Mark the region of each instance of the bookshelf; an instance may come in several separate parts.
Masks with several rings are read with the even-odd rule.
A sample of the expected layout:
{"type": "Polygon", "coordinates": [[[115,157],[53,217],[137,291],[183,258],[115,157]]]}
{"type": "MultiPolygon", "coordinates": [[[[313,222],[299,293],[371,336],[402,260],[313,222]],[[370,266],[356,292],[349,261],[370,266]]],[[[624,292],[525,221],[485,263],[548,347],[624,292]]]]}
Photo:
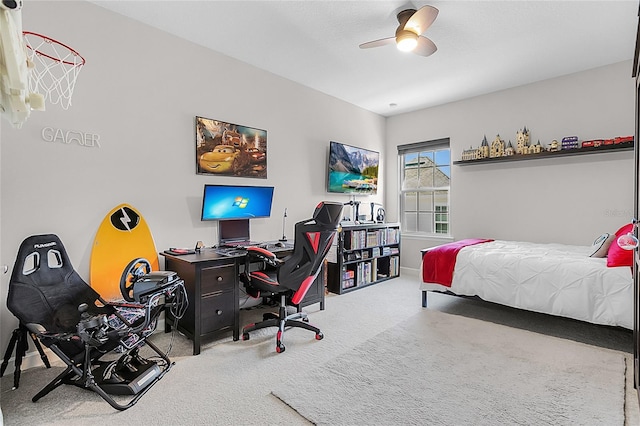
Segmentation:
{"type": "Polygon", "coordinates": [[[400,260],[400,227],[398,223],[372,223],[368,224],[343,224],[332,252],[328,259],[327,288],[331,293],[342,294],[399,276],[400,260]]]}

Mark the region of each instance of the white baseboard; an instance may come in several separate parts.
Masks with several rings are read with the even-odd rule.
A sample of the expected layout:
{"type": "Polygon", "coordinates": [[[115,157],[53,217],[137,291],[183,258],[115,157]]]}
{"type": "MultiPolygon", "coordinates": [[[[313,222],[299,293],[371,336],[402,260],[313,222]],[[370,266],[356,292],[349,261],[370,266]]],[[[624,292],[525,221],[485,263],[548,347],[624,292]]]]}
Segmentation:
{"type": "Polygon", "coordinates": [[[419,277],[419,269],[406,267],[400,267],[401,276],[410,277],[415,277],[417,280],[419,277]]]}

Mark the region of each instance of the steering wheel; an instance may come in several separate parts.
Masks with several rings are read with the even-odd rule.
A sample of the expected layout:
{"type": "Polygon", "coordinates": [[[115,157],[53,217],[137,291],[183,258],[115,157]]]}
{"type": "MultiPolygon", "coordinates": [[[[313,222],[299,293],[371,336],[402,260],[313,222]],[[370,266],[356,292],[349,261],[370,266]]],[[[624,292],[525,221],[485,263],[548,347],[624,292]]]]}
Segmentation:
{"type": "Polygon", "coordinates": [[[136,281],[141,277],[151,272],[151,266],[149,261],[144,258],[138,258],[133,260],[125,267],[120,280],[120,288],[123,298],[127,301],[131,302],[135,301],[133,294],[133,288],[136,281]]]}

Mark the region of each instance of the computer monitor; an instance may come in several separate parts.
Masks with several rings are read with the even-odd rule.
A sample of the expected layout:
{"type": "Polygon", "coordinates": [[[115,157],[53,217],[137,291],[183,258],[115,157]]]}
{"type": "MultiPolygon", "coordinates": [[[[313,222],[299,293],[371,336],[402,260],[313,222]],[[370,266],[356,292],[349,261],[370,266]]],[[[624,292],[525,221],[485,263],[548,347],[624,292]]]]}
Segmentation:
{"type": "Polygon", "coordinates": [[[202,203],[201,220],[205,221],[210,220],[248,219],[264,217],[270,217],[274,187],[261,186],[219,185],[205,184],[202,203]]]}
{"type": "Polygon", "coordinates": [[[218,235],[220,244],[226,244],[239,241],[246,242],[250,241],[250,224],[249,219],[236,219],[234,220],[220,220],[218,224],[218,235]]]}

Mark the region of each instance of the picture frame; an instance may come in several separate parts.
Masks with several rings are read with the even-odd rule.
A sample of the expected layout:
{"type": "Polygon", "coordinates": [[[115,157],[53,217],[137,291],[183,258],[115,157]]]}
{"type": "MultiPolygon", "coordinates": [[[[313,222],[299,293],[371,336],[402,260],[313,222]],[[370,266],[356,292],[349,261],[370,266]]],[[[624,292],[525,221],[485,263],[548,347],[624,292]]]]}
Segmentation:
{"type": "Polygon", "coordinates": [[[195,124],[196,136],[196,173],[200,175],[230,176],[267,179],[267,131],[251,127],[198,116],[196,116],[195,124]]]}

